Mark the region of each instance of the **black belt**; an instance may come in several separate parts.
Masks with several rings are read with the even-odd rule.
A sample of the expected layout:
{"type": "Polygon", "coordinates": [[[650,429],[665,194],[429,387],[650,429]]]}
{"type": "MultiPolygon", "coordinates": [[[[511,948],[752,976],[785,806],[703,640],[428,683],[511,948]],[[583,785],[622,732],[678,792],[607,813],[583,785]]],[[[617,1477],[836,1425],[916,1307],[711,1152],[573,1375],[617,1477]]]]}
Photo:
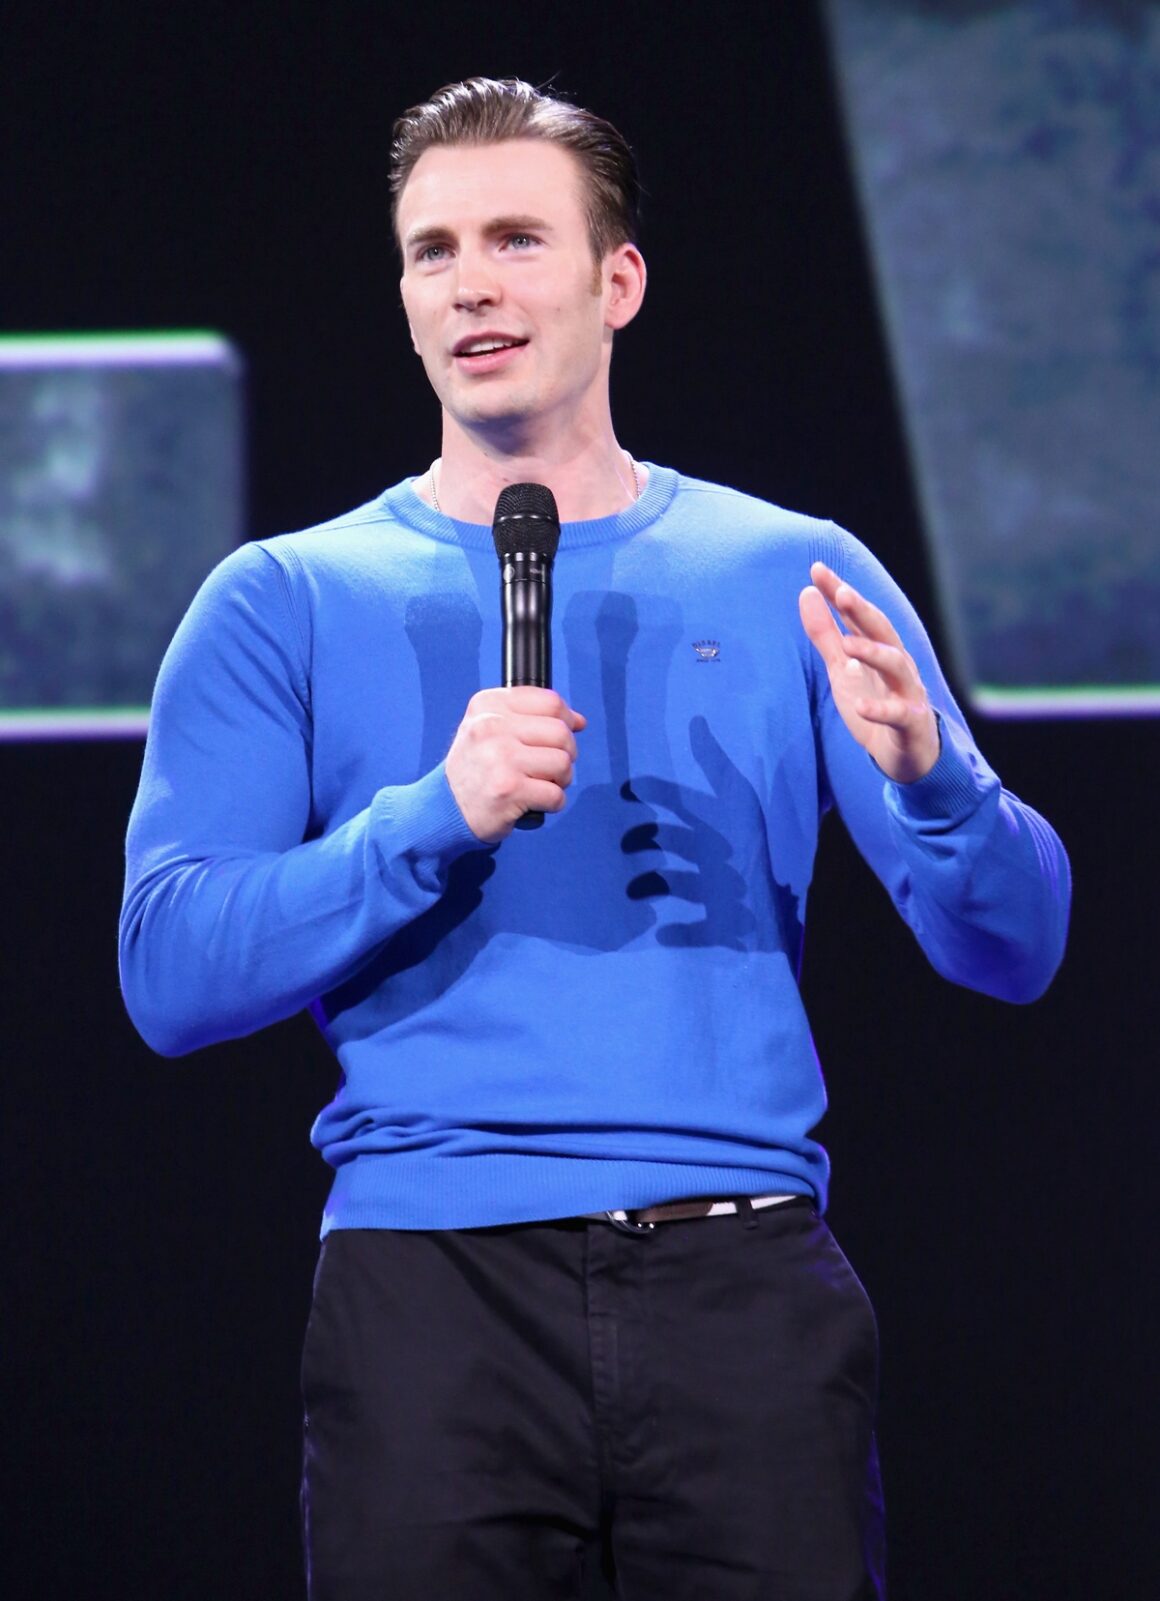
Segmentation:
{"type": "Polygon", "coordinates": [[[689,1198],[638,1209],[616,1209],[587,1215],[591,1220],[609,1223],[630,1232],[647,1232],[657,1224],[722,1215],[730,1215],[773,1207],[814,1207],[814,1196],[773,1194],[753,1196],[689,1198]]]}

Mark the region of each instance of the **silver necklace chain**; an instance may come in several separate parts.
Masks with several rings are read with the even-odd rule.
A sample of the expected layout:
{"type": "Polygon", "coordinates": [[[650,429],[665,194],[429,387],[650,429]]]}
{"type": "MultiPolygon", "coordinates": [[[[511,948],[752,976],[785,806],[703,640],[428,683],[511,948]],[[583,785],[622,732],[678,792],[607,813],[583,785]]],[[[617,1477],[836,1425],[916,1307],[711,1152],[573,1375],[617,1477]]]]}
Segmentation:
{"type": "MultiPolygon", "coordinates": [[[[437,492],[436,475],[437,461],[431,463],[429,470],[430,489],[433,507],[437,513],[442,514],[437,492]]],[[[634,503],[640,499],[642,492],[642,487],[637,464],[630,453],[628,459],[633,481],[634,491],[634,503]]]]}

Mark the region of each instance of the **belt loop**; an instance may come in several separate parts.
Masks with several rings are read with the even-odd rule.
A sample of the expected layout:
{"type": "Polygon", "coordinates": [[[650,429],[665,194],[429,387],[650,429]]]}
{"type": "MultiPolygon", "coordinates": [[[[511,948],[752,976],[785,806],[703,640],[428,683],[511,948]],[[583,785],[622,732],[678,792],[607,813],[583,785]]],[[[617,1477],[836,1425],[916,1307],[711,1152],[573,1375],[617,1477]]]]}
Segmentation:
{"type": "Polygon", "coordinates": [[[736,1212],[743,1220],[743,1226],[747,1229],[755,1229],[758,1225],[756,1211],[748,1194],[735,1197],[736,1212]]]}

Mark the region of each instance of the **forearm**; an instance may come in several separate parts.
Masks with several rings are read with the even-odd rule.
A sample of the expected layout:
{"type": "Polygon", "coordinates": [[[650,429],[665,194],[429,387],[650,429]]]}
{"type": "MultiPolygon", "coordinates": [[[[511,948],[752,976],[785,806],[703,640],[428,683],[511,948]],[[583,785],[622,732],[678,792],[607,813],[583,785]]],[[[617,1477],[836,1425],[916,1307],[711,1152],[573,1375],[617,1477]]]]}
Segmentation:
{"type": "Polygon", "coordinates": [[[1070,901],[1070,875],[1064,846],[1042,817],[1004,789],[979,752],[946,683],[926,633],[905,596],[863,546],[843,535],[839,543],[843,573],[891,619],[939,718],[940,748],[934,767],[912,783],[889,782],[850,735],[827,684],[818,677],[821,746],[829,788],[859,848],[883,883],[935,968],[955,982],[1010,1001],[1031,1001],[1044,992],[1063,956],[1070,901]]]}
{"type": "Polygon", "coordinates": [[[945,753],[929,777],[912,786],[885,785],[885,800],[890,836],[898,857],[890,886],[893,899],[934,967],[950,980],[1003,1000],[1028,1003],[1043,994],[1062,960],[1066,939],[1070,899],[1070,874],[1066,854],[1056,834],[1038,813],[1002,788],[992,773],[976,771],[944,726],[945,753]]]}
{"type": "Polygon", "coordinates": [[[382,789],[368,808],[325,837],[281,851],[234,850],[165,852],[148,843],[164,825],[157,816],[137,818],[130,834],[128,885],[119,929],[122,984],[129,1013],[145,1040],[163,1055],[178,1055],[226,1038],[244,1035],[293,1013],[354,974],[395,933],[432,905],[442,895],[450,862],[465,849],[479,846],[463,821],[440,767],[415,784],[382,789]]]}

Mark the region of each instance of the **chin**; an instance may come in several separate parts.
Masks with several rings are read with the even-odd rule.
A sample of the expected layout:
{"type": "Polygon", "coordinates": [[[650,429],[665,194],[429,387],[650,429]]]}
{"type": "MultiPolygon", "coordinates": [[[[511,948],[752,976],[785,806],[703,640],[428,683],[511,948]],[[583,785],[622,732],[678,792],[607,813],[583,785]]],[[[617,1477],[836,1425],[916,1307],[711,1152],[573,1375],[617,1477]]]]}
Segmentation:
{"type": "Polygon", "coordinates": [[[475,395],[462,404],[448,408],[457,419],[468,425],[517,425],[535,414],[535,407],[533,403],[519,396],[497,394],[493,396],[475,395]]]}

